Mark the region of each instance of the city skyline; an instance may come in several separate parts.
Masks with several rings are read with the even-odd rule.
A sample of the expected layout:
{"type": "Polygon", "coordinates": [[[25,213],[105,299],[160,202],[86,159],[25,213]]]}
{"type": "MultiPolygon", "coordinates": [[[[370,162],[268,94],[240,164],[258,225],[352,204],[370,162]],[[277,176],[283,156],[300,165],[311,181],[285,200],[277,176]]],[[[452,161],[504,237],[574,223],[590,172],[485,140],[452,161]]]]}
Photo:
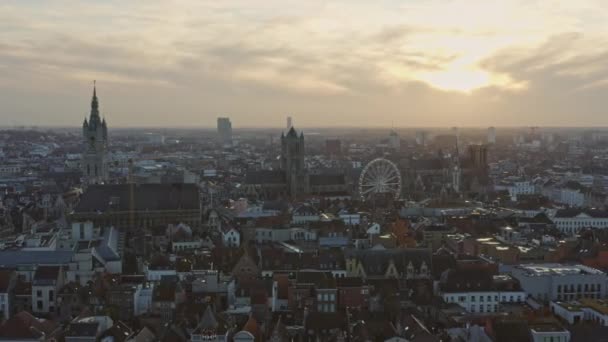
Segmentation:
{"type": "Polygon", "coordinates": [[[173,127],[213,127],[218,116],[230,117],[237,127],[284,127],[286,116],[293,116],[296,127],[350,127],[529,126],[604,126],[603,93],[608,82],[608,68],[604,64],[607,25],[601,19],[606,7],[599,1],[562,1],[549,3],[478,1],[424,1],[408,2],[384,1],[380,7],[363,2],[291,3],[268,1],[254,6],[245,1],[213,2],[183,1],[171,4],[160,2],[80,2],[57,0],[43,4],[35,1],[5,1],[0,8],[0,68],[5,76],[0,82],[0,115],[3,125],[77,126],[87,114],[93,79],[97,79],[101,113],[112,127],[167,127],[167,117],[173,127]]]}

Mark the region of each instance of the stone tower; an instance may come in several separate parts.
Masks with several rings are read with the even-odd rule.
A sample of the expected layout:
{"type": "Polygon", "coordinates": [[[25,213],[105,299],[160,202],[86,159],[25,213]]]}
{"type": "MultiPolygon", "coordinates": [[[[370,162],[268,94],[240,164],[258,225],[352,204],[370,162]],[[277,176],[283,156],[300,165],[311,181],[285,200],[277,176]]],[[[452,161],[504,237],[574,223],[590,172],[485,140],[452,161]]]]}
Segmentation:
{"type": "Polygon", "coordinates": [[[108,144],[107,127],[105,118],[102,120],[100,116],[98,99],[96,93],[96,86],[94,85],[93,95],[91,105],[90,117],[87,121],[86,117],[83,124],[83,140],[82,169],[86,184],[96,184],[108,181],[108,163],[107,148],[108,144]]]}
{"type": "Polygon", "coordinates": [[[292,126],[286,135],[282,134],[281,139],[281,168],[285,173],[289,195],[294,198],[303,193],[306,186],[304,155],[305,157],[304,139],[303,132],[299,136],[292,126]]]}

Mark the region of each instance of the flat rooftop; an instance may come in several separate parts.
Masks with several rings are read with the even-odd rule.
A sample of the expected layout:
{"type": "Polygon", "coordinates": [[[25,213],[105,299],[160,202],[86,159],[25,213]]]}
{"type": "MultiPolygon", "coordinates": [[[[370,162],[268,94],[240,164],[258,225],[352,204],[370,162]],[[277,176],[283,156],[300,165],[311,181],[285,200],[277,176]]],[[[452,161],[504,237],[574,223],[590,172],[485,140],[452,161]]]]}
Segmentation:
{"type": "Polygon", "coordinates": [[[529,326],[532,331],[539,332],[557,332],[564,331],[562,332],[568,331],[562,327],[559,323],[555,322],[538,322],[536,323],[531,323],[529,326]]]}
{"type": "Polygon", "coordinates": [[[554,276],[577,275],[605,275],[606,273],[596,269],[582,265],[575,265],[553,264],[547,263],[549,264],[534,264],[520,265],[515,268],[522,270],[529,276],[554,276]]]}

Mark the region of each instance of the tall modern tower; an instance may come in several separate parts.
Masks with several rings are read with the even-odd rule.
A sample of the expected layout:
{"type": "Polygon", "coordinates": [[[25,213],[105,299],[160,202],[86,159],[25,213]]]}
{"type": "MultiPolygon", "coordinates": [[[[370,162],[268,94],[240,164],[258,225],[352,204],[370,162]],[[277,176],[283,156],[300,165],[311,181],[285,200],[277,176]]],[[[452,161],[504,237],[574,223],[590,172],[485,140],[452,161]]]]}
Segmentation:
{"type": "Polygon", "coordinates": [[[219,142],[223,145],[231,145],[232,143],[232,125],[230,119],[226,117],[221,117],[217,119],[217,131],[218,129],[219,142]]]}
{"type": "Polygon", "coordinates": [[[294,198],[303,193],[306,185],[305,182],[305,165],[304,158],[305,154],[304,143],[304,136],[302,132],[299,136],[292,126],[286,135],[282,134],[281,139],[281,168],[285,171],[289,195],[294,198]]]}
{"type": "Polygon", "coordinates": [[[487,142],[490,144],[495,144],[496,142],[496,131],[495,127],[490,127],[488,128],[487,137],[487,142]]]}
{"type": "Polygon", "coordinates": [[[108,180],[108,159],[107,152],[108,142],[107,127],[105,118],[102,120],[100,116],[98,99],[96,93],[96,86],[94,85],[93,95],[91,103],[91,109],[89,119],[85,119],[83,125],[83,138],[84,150],[82,156],[82,169],[86,183],[91,184],[102,183],[108,180]]]}

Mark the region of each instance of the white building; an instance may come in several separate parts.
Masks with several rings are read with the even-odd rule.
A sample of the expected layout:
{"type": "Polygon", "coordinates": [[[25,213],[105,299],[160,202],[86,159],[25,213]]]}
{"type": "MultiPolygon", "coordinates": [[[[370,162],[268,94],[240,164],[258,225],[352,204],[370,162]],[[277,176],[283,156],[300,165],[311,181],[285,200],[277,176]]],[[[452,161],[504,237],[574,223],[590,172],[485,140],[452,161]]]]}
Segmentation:
{"type": "Polygon", "coordinates": [[[224,246],[235,247],[239,247],[240,245],[240,235],[239,231],[234,228],[230,227],[226,227],[222,229],[222,238],[224,246]]]}
{"type": "Polygon", "coordinates": [[[558,342],[570,342],[571,338],[570,332],[566,329],[558,324],[554,322],[549,322],[545,323],[534,323],[530,325],[530,328],[533,342],[545,342],[549,341],[558,342]]]}
{"type": "Polygon", "coordinates": [[[64,285],[64,272],[62,266],[37,266],[32,283],[32,313],[54,313],[56,308],[56,301],[58,290],[64,285]]]}
{"type": "Polygon", "coordinates": [[[499,311],[500,305],[510,303],[523,303],[526,299],[526,293],[522,291],[507,291],[503,292],[499,291],[483,291],[475,292],[453,292],[443,293],[442,297],[445,302],[457,304],[469,312],[474,313],[482,313],[495,312],[499,311]]]}
{"type": "Polygon", "coordinates": [[[514,278],[518,279],[523,290],[530,296],[540,301],[548,302],[553,301],[569,301],[582,298],[592,298],[599,299],[605,297],[608,278],[604,272],[584,265],[542,264],[527,264],[513,267],[511,273],[514,278]]]}
{"type": "Polygon", "coordinates": [[[608,326],[608,302],[604,300],[590,299],[585,298],[578,301],[563,302],[555,301],[551,302],[550,305],[552,313],[570,324],[576,324],[582,321],[590,321],[603,326],[608,326]]]}
{"type": "Polygon", "coordinates": [[[304,228],[295,227],[291,228],[255,228],[255,236],[256,242],[260,243],[265,242],[275,242],[298,241],[313,241],[317,240],[317,232],[313,230],[304,228]]]}
{"type": "Polygon", "coordinates": [[[562,210],[558,210],[551,219],[557,228],[561,231],[568,234],[575,234],[583,228],[599,228],[601,229],[608,228],[608,212],[601,210],[590,210],[568,209],[564,209],[562,210]]]}

